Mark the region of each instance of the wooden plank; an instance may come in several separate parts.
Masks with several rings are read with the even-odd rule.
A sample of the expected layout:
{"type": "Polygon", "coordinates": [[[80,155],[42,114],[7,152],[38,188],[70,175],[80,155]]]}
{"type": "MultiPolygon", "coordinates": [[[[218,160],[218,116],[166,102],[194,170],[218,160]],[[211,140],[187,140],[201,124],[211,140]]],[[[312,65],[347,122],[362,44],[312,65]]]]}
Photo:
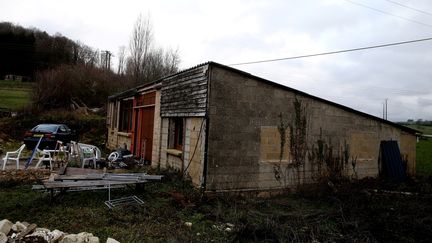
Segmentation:
{"type": "Polygon", "coordinates": [[[191,112],[190,113],[180,114],[175,113],[161,114],[161,117],[165,118],[170,117],[204,117],[206,114],[206,112],[194,112],[196,113],[191,112]]]}
{"type": "Polygon", "coordinates": [[[132,179],[136,179],[136,178],[145,180],[149,179],[150,180],[161,180],[163,176],[161,175],[150,175],[143,173],[110,173],[108,174],[98,174],[76,175],[58,175],[55,177],[55,181],[59,181],[70,180],[70,181],[77,180],[99,180],[106,179],[110,180],[112,178],[119,180],[119,178],[124,178],[128,180],[132,179]]]}
{"type": "Polygon", "coordinates": [[[67,166],[68,163],[67,162],[64,166],[60,167],[59,172],[58,170],[58,175],[62,175],[66,174],[66,170],[67,166]]]}
{"type": "Polygon", "coordinates": [[[142,177],[142,179],[149,180],[161,180],[163,177],[163,175],[146,175],[142,177]]]}
{"type": "Polygon", "coordinates": [[[193,77],[186,79],[180,80],[174,81],[176,82],[166,83],[166,85],[161,89],[164,93],[165,92],[168,90],[175,88],[180,88],[183,86],[189,86],[192,84],[197,84],[201,85],[205,83],[206,85],[207,81],[205,76],[201,76],[199,77],[193,77]]]}
{"type": "Polygon", "coordinates": [[[196,115],[197,113],[202,114],[206,113],[208,81],[207,66],[202,66],[187,71],[178,75],[176,75],[162,81],[161,96],[161,116],[176,116],[178,117],[183,116],[187,117],[196,115]]]}
{"type": "Polygon", "coordinates": [[[66,171],[66,175],[81,175],[94,174],[101,173],[102,175],[103,171],[102,170],[92,169],[82,168],[68,167],[66,171]]]}
{"type": "Polygon", "coordinates": [[[65,188],[88,187],[97,186],[120,185],[137,184],[146,182],[146,180],[136,181],[121,181],[101,180],[83,180],[79,181],[62,181],[64,182],[58,181],[45,181],[43,182],[44,186],[48,189],[65,188]]]}
{"type": "Polygon", "coordinates": [[[86,175],[57,175],[59,176],[55,177],[55,181],[72,180],[100,180],[103,178],[104,174],[88,174],[86,175]]]}

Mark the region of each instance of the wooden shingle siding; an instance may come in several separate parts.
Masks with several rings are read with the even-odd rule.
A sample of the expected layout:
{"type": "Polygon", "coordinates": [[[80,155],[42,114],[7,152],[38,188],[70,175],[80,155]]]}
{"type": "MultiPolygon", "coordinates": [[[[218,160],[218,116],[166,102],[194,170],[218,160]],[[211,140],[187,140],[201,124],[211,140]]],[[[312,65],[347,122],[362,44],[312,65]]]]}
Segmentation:
{"type": "Polygon", "coordinates": [[[164,79],[162,80],[161,97],[161,117],[200,117],[205,116],[206,112],[208,81],[207,71],[208,65],[206,64],[164,79]]]}

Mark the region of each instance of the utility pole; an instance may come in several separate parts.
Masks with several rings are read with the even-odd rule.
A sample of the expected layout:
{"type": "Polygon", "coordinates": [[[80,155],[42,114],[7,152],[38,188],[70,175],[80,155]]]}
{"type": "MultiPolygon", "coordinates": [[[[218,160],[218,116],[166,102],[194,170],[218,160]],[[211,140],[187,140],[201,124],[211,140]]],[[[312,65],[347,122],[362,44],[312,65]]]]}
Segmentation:
{"type": "Polygon", "coordinates": [[[383,104],[383,118],[384,120],[388,120],[388,109],[387,111],[388,105],[388,98],[386,98],[383,104]]]}
{"type": "Polygon", "coordinates": [[[102,50],[101,59],[102,57],[101,63],[104,69],[109,70],[111,66],[111,59],[112,53],[107,50],[103,51],[102,50]]]}
{"type": "Polygon", "coordinates": [[[386,118],[384,119],[388,120],[388,108],[387,110],[388,106],[388,98],[386,98],[385,101],[385,112],[386,110],[385,116],[386,118]]]}

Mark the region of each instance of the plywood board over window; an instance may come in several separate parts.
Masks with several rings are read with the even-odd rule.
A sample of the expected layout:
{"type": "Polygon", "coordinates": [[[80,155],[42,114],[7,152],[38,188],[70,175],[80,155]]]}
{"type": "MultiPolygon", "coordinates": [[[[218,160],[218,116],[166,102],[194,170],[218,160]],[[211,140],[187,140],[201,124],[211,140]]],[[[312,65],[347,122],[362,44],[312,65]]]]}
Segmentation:
{"type": "Polygon", "coordinates": [[[280,162],[281,149],[281,135],[279,131],[277,126],[262,126],[260,130],[260,161],[263,162],[271,162],[269,163],[279,162],[289,163],[290,152],[290,148],[289,129],[286,130],[285,137],[285,143],[283,149],[283,154],[282,159],[280,162]]]}

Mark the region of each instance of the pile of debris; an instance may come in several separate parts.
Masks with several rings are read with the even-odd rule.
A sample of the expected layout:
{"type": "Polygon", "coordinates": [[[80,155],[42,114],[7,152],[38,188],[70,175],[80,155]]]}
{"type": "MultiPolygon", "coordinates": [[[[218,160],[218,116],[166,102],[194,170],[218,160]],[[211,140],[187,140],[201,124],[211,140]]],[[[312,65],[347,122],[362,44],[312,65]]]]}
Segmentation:
{"type": "MultiPolygon", "coordinates": [[[[21,222],[17,221],[14,225],[10,220],[4,219],[0,221],[0,243],[15,242],[24,242],[57,243],[98,243],[100,242],[99,238],[93,235],[92,233],[82,232],[78,234],[69,234],[56,229],[52,231],[48,229],[44,228],[38,228],[36,224],[30,224],[26,222],[21,222]]],[[[119,243],[119,242],[109,237],[106,242],[109,243],[119,243]]]]}
{"type": "Polygon", "coordinates": [[[0,184],[3,183],[24,183],[22,184],[32,183],[38,181],[38,179],[47,178],[49,177],[50,173],[49,171],[40,169],[34,170],[10,170],[0,171],[0,184]]]}

